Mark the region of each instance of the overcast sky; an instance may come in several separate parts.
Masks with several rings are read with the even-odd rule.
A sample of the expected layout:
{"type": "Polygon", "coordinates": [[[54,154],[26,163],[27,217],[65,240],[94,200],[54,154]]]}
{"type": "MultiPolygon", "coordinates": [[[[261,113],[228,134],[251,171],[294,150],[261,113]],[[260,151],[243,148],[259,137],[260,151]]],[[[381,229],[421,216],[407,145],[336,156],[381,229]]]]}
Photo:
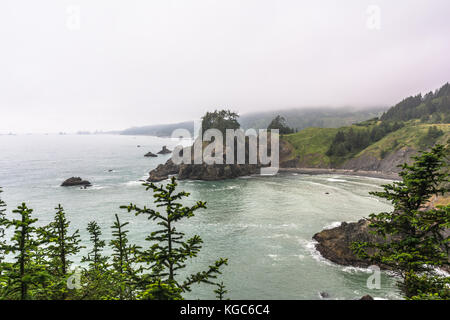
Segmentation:
{"type": "Polygon", "coordinates": [[[0,132],[46,132],[121,129],[132,126],[183,121],[200,117],[205,111],[225,106],[244,114],[251,111],[311,106],[350,106],[362,107],[392,105],[408,95],[435,89],[450,80],[450,0],[320,0],[316,1],[288,0],[72,0],[0,0],[0,132]]]}

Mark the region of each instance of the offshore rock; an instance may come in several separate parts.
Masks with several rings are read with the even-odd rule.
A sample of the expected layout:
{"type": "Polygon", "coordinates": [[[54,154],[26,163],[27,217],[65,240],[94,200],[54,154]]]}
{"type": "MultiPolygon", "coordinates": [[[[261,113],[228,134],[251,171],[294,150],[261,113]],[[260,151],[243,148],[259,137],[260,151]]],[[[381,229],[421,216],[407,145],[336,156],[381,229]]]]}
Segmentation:
{"type": "Polygon", "coordinates": [[[60,185],[64,187],[75,186],[82,186],[86,187],[91,186],[91,183],[89,181],[81,179],[80,177],[71,177],[63,182],[63,183],[60,185]]]}
{"type": "Polygon", "coordinates": [[[168,179],[169,175],[171,175],[178,174],[180,167],[180,166],[173,163],[172,159],[169,159],[165,164],[161,164],[157,166],[157,168],[151,171],[149,177],[146,181],[152,182],[156,182],[168,179]]]}
{"type": "Polygon", "coordinates": [[[168,147],[164,146],[163,145],[162,150],[159,151],[158,154],[168,154],[172,152],[172,151],[168,149],[166,148],[168,147]]]}
{"type": "Polygon", "coordinates": [[[157,157],[157,155],[151,152],[149,152],[145,154],[144,157],[157,157]]]}

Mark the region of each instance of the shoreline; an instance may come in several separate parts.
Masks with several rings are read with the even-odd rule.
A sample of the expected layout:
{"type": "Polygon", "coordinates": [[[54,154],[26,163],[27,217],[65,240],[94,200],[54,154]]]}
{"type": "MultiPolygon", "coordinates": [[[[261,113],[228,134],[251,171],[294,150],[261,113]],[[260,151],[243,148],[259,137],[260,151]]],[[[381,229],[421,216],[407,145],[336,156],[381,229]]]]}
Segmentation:
{"type": "Polygon", "coordinates": [[[341,169],[335,169],[313,168],[279,168],[279,173],[294,173],[315,175],[324,174],[337,174],[346,175],[361,176],[375,178],[391,180],[400,180],[399,174],[391,172],[391,173],[376,171],[351,170],[341,169]]]}

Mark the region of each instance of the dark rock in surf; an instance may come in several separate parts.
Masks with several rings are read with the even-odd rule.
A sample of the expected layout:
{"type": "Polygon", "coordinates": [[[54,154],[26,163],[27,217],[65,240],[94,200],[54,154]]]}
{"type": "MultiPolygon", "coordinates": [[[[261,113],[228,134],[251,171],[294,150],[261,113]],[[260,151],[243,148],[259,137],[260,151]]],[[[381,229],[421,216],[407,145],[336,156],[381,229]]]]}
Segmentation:
{"type": "Polygon", "coordinates": [[[91,183],[89,181],[81,179],[80,177],[71,177],[63,182],[61,185],[61,186],[65,187],[76,186],[80,186],[87,187],[91,186],[91,183]]]}
{"type": "Polygon", "coordinates": [[[168,179],[169,175],[171,175],[178,174],[180,166],[173,163],[173,162],[170,158],[165,164],[161,164],[155,169],[150,172],[150,175],[147,181],[152,182],[156,182],[168,179]]]}
{"type": "Polygon", "coordinates": [[[158,152],[158,154],[167,154],[172,153],[172,151],[166,148],[168,147],[164,146],[163,146],[161,151],[158,152]]]}
{"type": "Polygon", "coordinates": [[[381,237],[374,235],[369,232],[369,221],[362,219],[360,221],[352,223],[343,222],[339,227],[324,230],[314,235],[312,238],[318,242],[316,248],[324,258],[341,265],[349,265],[359,267],[367,267],[371,265],[371,263],[356,256],[353,252],[350,247],[353,242],[380,242],[384,240],[381,237]]]}
{"type": "Polygon", "coordinates": [[[365,295],[360,299],[358,300],[373,300],[375,299],[371,296],[369,295],[365,295]]]}
{"type": "Polygon", "coordinates": [[[157,155],[151,152],[149,152],[145,154],[144,157],[157,157],[157,155]]]}
{"type": "MultiPolygon", "coordinates": [[[[401,239],[401,235],[389,236],[386,238],[373,234],[369,225],[369,221],[365,219],[362,219],[357,222],[348,223],[344,222],[339,226],[335,228],[323,230],[313,236],[313,239],[317,241],[316,248],[323,257],[335,263],[348,266],[362,267],[366,268],[374,264],[369,261],[361,259],[354,254],[350,247],[355,242],[385,243],[391,241],[397,241],[401,239]]],[[[450,229],[446,229],[442,234],[443,237],[447,237],[450,233],[450,229]]],[[[373,255],[375,253],[375,249],[369,248],[367,251],[369,255],[373,255]]],[[[378,265],[382,269],[390,269],[387,265],[378,265]]],[[[441,269],[447,272],[450,270],[446,266],[441,269]]]]}

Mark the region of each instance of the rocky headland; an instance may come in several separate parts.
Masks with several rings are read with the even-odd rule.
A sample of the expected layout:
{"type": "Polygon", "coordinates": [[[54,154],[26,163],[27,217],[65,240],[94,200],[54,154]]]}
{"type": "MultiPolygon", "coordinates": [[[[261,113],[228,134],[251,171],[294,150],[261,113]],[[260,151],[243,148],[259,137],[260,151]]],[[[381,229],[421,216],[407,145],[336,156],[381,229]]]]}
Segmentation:
{"type": "Polygon", "coordinates": [[[316,248],[323,257],[337,264],[359,267],[367,267],[371,265],[368,261],[361,259],[354,254],[350,247],[353,242],[376,242],[383,241],[383,239],[370,233],[369,221],[362,219],[357,222],[348,223],[343,221],[340,226],[333,228],[323,230],[313,236],[313,239],[317,241],[316,248]]]}
{"type": "MultiPolygon", "coordinates": [[[[317,241],[316,248],[319,253],[325,258],[337,264],[341,265],[359,267],[368,267],[373,264],[366,260],[361,259],[354,254],[350,247],[355,242],[364,242],[381,243],[387,241],[392,241],[389,238],[385,239],[382,237],[371,233],[370,223],[367,219],[362,219],[357,222],[342,222],[340,226],[334,228],[322,230],[314,235],[313,239],[317,241]]],[[[450,234],[450,229],[448,229],[441,235],[447,238],[450,234]]],[[[433,207],[431,200],[429,205],[423,209],[427,210],[433,207]]],[[[382,269],[389,269],[386,265],[378,265],[382,269]]],[[[447,272],[450,272],[450,268],[446,267],[442,269],[447,272]]],[[[373,250],[369,249],[367,253],[374,254],[373,250]]]]}

